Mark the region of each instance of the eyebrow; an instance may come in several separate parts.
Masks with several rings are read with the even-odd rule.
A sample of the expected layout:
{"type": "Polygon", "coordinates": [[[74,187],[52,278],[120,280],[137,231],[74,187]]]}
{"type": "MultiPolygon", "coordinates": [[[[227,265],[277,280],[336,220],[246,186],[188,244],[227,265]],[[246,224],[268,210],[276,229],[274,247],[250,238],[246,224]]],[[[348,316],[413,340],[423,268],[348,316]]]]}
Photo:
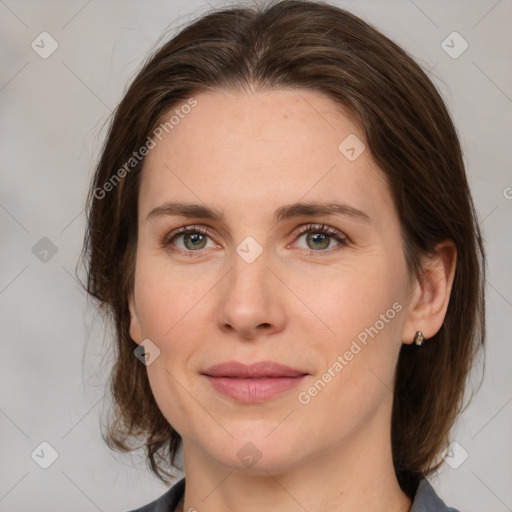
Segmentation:
{"type": "MultiPolygon", "coordinates": [[[[333,202],[299,202],[279,207],[274,213],[273,218],[275,223],[285,220],[302,216],[343,215],[368,224],[372,223],[370,216],[363,211],[346,204],[333,202]]],[[[221,210],[203,205],[190,203],[174,202],[167,202],[152,209],[147,215],[146,220],[162,216],[181,216],[189,218],[198,218],[215,220],[221,222],[225,222],[225,218],[224,214],[221,210]]]]}

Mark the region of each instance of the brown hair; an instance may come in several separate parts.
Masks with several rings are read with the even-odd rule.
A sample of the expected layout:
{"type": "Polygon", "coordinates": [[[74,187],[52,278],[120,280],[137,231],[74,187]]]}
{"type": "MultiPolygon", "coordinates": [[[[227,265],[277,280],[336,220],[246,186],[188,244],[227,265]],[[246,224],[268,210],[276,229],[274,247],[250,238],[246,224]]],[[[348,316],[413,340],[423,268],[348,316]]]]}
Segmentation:
{"type": "Polygon", "coordinates": [[[386,178],[399,214],[408,271],[421,278],[420,256],[431,254],[437,243],[450,238],[457,247],[457,266],[445,321],[438,333],[421,347],[402,345],[397,366],[391,428],[393,461],[400,487],[412,497],[420,477],[440,467],[439,455],[448,443],[450,429],[464,407],[466,381],[476,355],[485,342],[485,304],[484,299],[485,257],[477,219],[466,177],[461,149],[454,125],[441,97],[428,77],[405,51],[361,19],[337,7],[323,3],[287,0],[256,7],[225,8],[203,15],[150,55],[115,111],[87,199],[88,226],[81,258],[87,261],[87,289],[114,321],[116,333],[116,358],[110,382],[115,414],[105,438],[110,447],[123,451],[135,450],[134,441],[141,441],[150,469],[166,484],[182,439],[160,412],[150,388],[145,367],[134,355],[135,342],[130,338],[128,296],[133,287],[135,250],[137,242],[137,210],[139,181],[144,159],[130,160],[170,109],[198,93],[224,89],[253,89],[306,88],[320,92],[349,109],[364,129],[368,149],[386,178]]]}

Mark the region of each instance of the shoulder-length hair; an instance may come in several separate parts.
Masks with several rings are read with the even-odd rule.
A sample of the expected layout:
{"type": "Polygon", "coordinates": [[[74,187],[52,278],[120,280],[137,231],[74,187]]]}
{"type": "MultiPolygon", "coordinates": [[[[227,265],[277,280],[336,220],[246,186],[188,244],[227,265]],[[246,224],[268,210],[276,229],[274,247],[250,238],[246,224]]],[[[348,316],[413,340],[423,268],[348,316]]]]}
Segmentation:
{"type": "Polygon", "coordinates": [[[187,105],[196,93],[223,90],[267,90],[289,88],[305,88],[323,93],[350,111],[363,128],[367,147],[386,179],[399,215],[405,257],[410,275],[421,276],[420,257],[431,254],[439,241],[451,239],[457,247],[457,265],[447,313],[440,331],[419,349],[414,345],[402,345],[396,369],[391,431],[393,464],[400,486],[411,497],[420,478],[436,470],[442,463],[440,455],[448,443],[452,425],[463,410],[466,381],[479,349],[485,342],[485,257],[477,217],[466,177],[462,153],[456,130],[441,96],[423,70],[403,49],[357,16],[330,4],[308,1],[285,0],[255,7],[226,8],[208,13],[188,25],[149,56],[115,111],[87,199],[87,225],[82,256],[87,262],[87,292],[98,301],[115,326],[115,361],[110,382],[114,413],[104,438],[111,448],[126,452],[144,446],[148,466],[159,479],[168,484],[182,438],[163,417],[152,395],[145,366],[134,356],[135,343],[130,337],[128,295],[133,290],[139,180],[144,161],[142,151],[159,125],[179,105],[187,105]]]}

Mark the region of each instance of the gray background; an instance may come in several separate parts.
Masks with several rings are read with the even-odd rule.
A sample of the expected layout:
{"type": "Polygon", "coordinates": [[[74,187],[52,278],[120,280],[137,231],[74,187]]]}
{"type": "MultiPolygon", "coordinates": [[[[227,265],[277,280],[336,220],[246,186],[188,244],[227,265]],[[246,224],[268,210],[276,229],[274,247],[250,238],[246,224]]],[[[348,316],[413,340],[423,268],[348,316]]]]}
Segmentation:
{"type": "MultiPolygon", "coordinates": [[[[228,4],[215,0],[126,2],[91,0],[45,2],[0,0],[1,49],[0,88],[1,114],[1,165],[0,215],[2,244],[0,272],[1,342],[0,373],[0,512],[72,510],[78,512],[125,511],[153,500],[167,489],[149,474],[140,455],[125,456],[112,453],[101,440],[100,421],[108,406],[104,388],[109,366],[109,332],[96,315],[73,276],[84,233],[84,202],[89,181],[105,132],[104,124],[148,51],[153,48],[167,28],[173,33],[181,24],[211,8],[228,4]],[[30,455],[45,440],[58,452],[58,457],[48,469],[42,469],[30,455]],[[59,43],[56,51],[44,60],[30,45],[45,30],[59,43]],[[39,242],[44,236],[51,240],[58,252],[41,253],[48,241],[39,242]]],[[[453,431],[452,439],[459,444],[445,461],[438,476],[429,479],[446,503],[465,512],[512,511],[512,385],[510,348],[512,324],[511,240],[512,184],[510,153],[512,129],[512,72],[510,64],[512,4],[510,0],[461,1],[332,1],[364,18],[407,49],[431,75],[453,114],[464,148],[469,177],[486,242],[489,270],[487,285],[488,342],[483,385],[453,431]],[[441,44],[455,30],[470,44],[458,58],[451,58],[441,44]]],[[[462,40],[446,40],[453,52],[461,49],[462,40]]],[[[482,369],[476,369],[471,382],[479,383],[482,369]]],[[[41,462],[50,452],[38,450],[41,462]]]]}

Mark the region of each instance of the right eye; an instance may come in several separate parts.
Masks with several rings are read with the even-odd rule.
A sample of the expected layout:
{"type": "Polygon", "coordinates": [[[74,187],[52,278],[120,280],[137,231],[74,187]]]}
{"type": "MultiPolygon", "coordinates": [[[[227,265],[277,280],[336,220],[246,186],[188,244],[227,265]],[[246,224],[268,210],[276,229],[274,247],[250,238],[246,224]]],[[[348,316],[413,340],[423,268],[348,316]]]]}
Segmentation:
{"type": "Polygon", "coordinates": [[[183,226],[166,235],[162,241],[162,246],[166,247],[175,252],[180,252],[188,256],[195,256],[194,252],[200,252],[200,250],[206,248],[207,239],[210,238],[210,233],[207,229],[195,226],[183,226]],[[179,247],[179,239],[182,245],[183,246],[179,247]]]}

